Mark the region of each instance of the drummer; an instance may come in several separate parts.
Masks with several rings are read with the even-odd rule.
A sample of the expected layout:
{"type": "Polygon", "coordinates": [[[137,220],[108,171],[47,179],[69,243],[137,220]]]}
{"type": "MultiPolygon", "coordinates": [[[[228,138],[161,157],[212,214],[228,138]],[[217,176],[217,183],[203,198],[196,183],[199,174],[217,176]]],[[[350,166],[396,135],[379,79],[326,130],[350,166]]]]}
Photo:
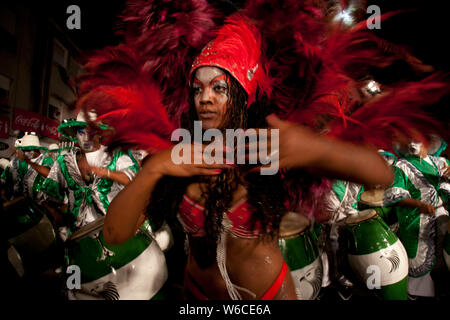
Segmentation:
{"type": "Polygon", "coordinates": [[[69,230],[72,232],[106,214],[109,203],[120,190],[133,179],[139,168],[137,163],[131,155],[118,150],[112,153],[107,151],[105,146],[100,145],[98,134],[92,135],[86,131],[87,123],[84,118],[84,114],[80,113],[76,120],[66,120],[58,128],[59,132],[72,141],[78,143],[81,148],[71,148],[63,150],[49,172],[41,190],[44,199],[61,203],[64,199],[64,194],[68,193],[69,205],[69,230]]]}
{"type": "Polygon", "coordinates": [[[399,144],[400,153],[404,155],[395,165],[395,178],[393,183],[385,192],[384,205],[395,205],[399,223],[399,236],[408,253],[409,263],[409,275],[408,292],[412,299],[435,296],[435,284],[430,273],[444,266],[442,254],[442,243],[447,228],[448,212],[445,207],[445,202],[448,202],[448,195],[440,185],[449,172],[448,168],[449,162],[445,158],[430,156],[427,151],[430,146],[430,139],[417,137],[415,141],[399,144]]]}
{"type": "MultiPolygon", "coordinates": [[[[62,202],[66,193],[68,200],[68,230],[60,229],[60,236],[64,241],[76,231],[106,215],[109,204],[118,192],[131,181],[138,170],[138,164],[131,155],[120,150],[110,152],[98,142],[100,135],[86,130],[88,126],[84,114],[80,112],[76,120],[66,120],[58,129],[61,133],[71,140],[78,143],[81,148],[71,148],[63,150],[52,167],[41,189],[43,199],[62,202]]],[[[82,285],[80,293],[68,291],[70,299],[82,299],[86,298],[91,299],[99,298],[96,294],[92,293],[82,285]]],[[[153,266],[143,266],[149,270],[160,268],[160,264],[165,264],[164,256],[159,246],[152,246],[151,249],[156,259],[163,259],[153,266]]],[[[103,244],[98,231],[92,237],[103,244]]],[[[95,259],[91,262],[88,256],[87,261],[93,265],[99,262],[95,259]]],[[[109,255],[114,253],[102,246],[103,250],[109,255]]],[[[155,273],[157,277],[164,275],[164,270],[155,273]]],[[[141,281],[151,282],[155,280],[150,277],[141,281]]],[[[157,278],[155,284],[155,288],[158,284],[162,279],[157,278]]],[[[118,245],[115,250],[121,250],[118,245]]],[[[99,284],[104,285],[99,278],[99,284]]],[[[135,251],[140,249],[134,247],[135,251]]],[[[89,251],[87,247],[83,249],[89,251]]],[[[89,256],[90,252],[85,252],[89,256]]]]}
{"type": "Polygon", "coordinates": [[[332,187],[325,199],[325,209],[327,218],[325,232],[327,232],[325,244],[326,259],[329,265],[329,274],[324,276],[327,280],[322,281],[325,288],[331,284],[337,286],[338,295],[344,300],[350,299],[352,295],[352,290],[353,284],[344,274],[344,268],[346,256],[342,251],[344,248],[340,236],[344,222],[347,217],[358,213],[357,205],[364,188],[361,184],[340,180],[336,180],[332,182],[332,187]]]}
{"type": "Polygon", "coordinates": [[[1,177],[1,181],[3,188],[5,192],[5,196],[6,200],[11,200],[15,197],[20,197],[23,193],[23,185],[22,183],[24,175],[28,172],[28,165],[25,161],[21,160],[17,157],[17,147],[20,143],[20,139],[16,139],[15,144],[15,152],[13,155],[11,160],[2,173],[1,177]]]}
{"type": "MultiPolygon", "coordinates": [[[[5,158],[1,158],[0,161],[0,178],[8,165],[9,167],[10,161],[9,160],[5,158]]],[[[1,195],[1,199],[2,201],[6,200],[6,196],[4,191],[4,187],[2,182],[0,182],[1,195]]]]}
{"type": "Polygon", "coordinates": [[[52,161],[56,161],[56,159],[58,156],[61,150],[58,144],[54,143],[52,144],[50,144],[48,148],[47,155],[51,157],[54,160],[52,161]]]}
{"type": "Polygon", "coordinates": [[[40,152],[46,150],[46,148],[40,145],[39,138],[33,134],[25,133],[25,135],[19,140],[17,157],[28,165],[28,169],[23,178],[23,195],[33,201],[37,201],[37,196],[45,177],[48,173],[54,161],[48,154],[40,152]]]}

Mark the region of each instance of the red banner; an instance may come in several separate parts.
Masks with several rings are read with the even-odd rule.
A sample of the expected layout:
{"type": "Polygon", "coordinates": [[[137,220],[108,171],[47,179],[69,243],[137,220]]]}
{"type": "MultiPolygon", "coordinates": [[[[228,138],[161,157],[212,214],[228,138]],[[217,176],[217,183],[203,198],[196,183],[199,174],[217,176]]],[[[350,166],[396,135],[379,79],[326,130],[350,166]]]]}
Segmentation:
{"type": "Polygon", "coordinates": [[[5,139],[9,138],[10,121],[9,116],[0,115],[0,138],[5,138],[5,139]]]}
{"type": "Polygon", "coordinates": [[[36,113],[27,111],[21,109],[15,108],[14,111],[14,119],[12,127],[13,129],[17,129],[26,132],[34,132],[38,135],[44,137],[48,137],[57,140],[59,135],[57,128],[59,124],[55,121],[36,113]]]}
{"type": "Polygon", "coordinates": [[[52,139],[58,140],[59,135],[60,135],[57,129],[59,125],[59,123],[55,121],[48,118],[42,118],[41,127],[41,135],[44,137],[48,137],[52,139]]]}

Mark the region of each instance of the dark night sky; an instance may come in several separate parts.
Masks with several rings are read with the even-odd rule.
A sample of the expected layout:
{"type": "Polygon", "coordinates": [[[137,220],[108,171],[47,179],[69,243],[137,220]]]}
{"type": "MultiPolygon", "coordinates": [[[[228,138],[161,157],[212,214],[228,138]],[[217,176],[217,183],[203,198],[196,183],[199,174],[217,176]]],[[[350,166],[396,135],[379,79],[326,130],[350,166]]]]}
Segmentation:
{"type": "MultiPolygon", "coordinates": [[[[416,11],[404,13],[382,22],[382,29],[376,33],[388,40],[408,46],[412,51],[414,55],[421,59],[426,63],[434,65],[438,69],[450,70],[450,65],[449,61],[450,51],[447,47],[449,26],[450,6],[447,1],[437,0],[368,0],[367,5],[375,4],[379,6],[382,13],[399,9],[409,9],[416,8],[416,11]]],[[[101,48],[107,45],[117,44],[121,39],[114,34],[117,28],[118,14],[123,10],[126,0],[45,0],[34,2],[44,14],[51,16],[62,28],[66,29],[68,34],[81,50],[88,50],[101,48]],[[68,16],[65,9],[72,4],[78,4],[81,9],[81,30],[67,30],[65,24],[68,16]]],[[[211,2],[233,2],[239,6],[244,0],[207,0],[211,2]]]]}

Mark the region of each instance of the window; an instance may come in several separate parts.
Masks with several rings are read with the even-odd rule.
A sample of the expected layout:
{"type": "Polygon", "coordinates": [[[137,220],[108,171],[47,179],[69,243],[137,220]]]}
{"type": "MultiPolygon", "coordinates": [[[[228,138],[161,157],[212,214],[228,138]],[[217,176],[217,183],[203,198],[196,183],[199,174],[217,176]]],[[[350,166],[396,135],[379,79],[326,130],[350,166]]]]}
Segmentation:
{"type": "Polygon", "coordinates": [[[68,51],[58,40],[54,39],[53,54],[53,61],[65,69],[67,68],[68,58],[68,51]]]}
{"type": "Polygon", "coordinates": [[[9,94],[10,90],[11,82],[10,78],[7,77],[0,74],[0,111],[4,112],[9,113],[9,94]]]}
{"type": "Polygon", "coordinates": [[[2,7],[0,11],[0,26],[7,32],[11,35],[15,35],[16,23],[16,17],[15,13],[14,13],[7,8],[2,7]]]}
{"type": "Polygon", "coordinates": [[[59,121],[57,122],[62,122],[63,112],[65,105],[65,103],[58,99],[54,97],[50,97],[49,101],[48,112],[47,116],[52,120],[59,121]]]}

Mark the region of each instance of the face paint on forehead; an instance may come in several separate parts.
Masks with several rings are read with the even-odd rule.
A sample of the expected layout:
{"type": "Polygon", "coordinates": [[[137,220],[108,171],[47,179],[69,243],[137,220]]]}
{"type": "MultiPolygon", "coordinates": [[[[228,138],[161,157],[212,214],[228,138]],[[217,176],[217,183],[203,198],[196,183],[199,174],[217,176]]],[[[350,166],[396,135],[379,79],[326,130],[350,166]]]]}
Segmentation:
{"type": "Polygon", "coordinates": [[[226,80],[226,76],[224,71],[216,67],[202,67],[196,70],[195,76],[194,83],[200,84],[207,85],[211,84],[214,81],[222,80],[226,80]],[[221,78],[219,80],[218,77],[220,77],[221,78]]]}

